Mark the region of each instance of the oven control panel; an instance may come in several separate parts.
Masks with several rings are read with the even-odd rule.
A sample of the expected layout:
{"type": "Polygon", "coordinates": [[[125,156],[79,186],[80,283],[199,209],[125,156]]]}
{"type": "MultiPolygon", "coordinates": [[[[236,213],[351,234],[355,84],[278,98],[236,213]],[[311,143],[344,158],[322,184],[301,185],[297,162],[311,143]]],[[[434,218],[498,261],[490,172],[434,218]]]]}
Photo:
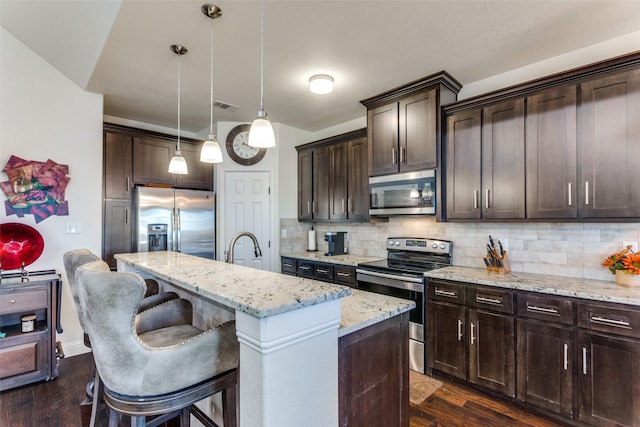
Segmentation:
{"type": "Polygon", "coordinates": [[[436,253],[449,254],[451,253],[452,245],[451,241],[420,238],[394,237],[396,238],[387,238],[387,250],[408,250],[412,251],[436,253]]]}

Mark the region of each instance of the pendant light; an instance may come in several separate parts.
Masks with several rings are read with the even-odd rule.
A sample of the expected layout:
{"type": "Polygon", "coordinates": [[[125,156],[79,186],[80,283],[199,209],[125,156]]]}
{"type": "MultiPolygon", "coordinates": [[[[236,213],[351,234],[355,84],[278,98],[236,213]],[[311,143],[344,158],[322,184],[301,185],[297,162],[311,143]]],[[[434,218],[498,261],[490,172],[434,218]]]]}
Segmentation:
{"type": "Polygon", "coordinates": [[[260,97],[260,107],[256,117],[251,126],[248,139],[248,145],[253,147],[264,148],[274,147],[276,145],[274,132],[263,106],[264,80],[264,44],[263,40],[264,36],[263,12],[264,0],[261,0],[261,44],[260,48],[261,52],[260,68],[260,84],[261,88],[260,97]]]}
{"type": "MultiPolygon", "coordinates": [[[[178,63],[178,98],[177,141],[176,151],[170,162],[168,172],[174,174],[188,174],[188,169],[186,161],[181,153],[180,146],[180,106],[181,96],[180,98],[181,75],[180,60],[178,63]]],[[[174,53],[180,57],[188,52],[187,48],[180,45],[171,45],[170,48],[174,53]]]]}
{"type": "Polygon", "coordinates": [[[210,132],[208,138],[204,142],[201,149],[200,157],[200,161],[207,163],[219,163],[223,161],[222,151],[214,133],[213,122],[214,96],[213,98],[214,54],[213,20],[221,16],[223,11],[217,6],[213,4],[204,4],[201,8],[202,13],[211,19],[210,62],[210,132]]]}

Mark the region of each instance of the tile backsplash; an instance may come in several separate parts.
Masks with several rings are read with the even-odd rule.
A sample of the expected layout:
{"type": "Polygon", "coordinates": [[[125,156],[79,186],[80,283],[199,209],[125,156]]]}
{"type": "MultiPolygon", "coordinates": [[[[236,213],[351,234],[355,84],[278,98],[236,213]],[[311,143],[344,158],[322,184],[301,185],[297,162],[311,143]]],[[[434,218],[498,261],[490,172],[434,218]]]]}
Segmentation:
{"type": "MultiPolygon", "coordinates": [[[[386,238],[402,236],[433,238],[453,241],[453,265],[484,268],[482,258],[485,254],[489,233],[494,238],[508,238],[508,253],[512,271],[555,275],[614,281],[614,276],[600,264],[605,257],[621,249],[623,242],[640,242],[640,223],[531,223],[527,222],[507,223],[471,222],[467,223],[451,222],[436,222],[434,217],[391,217],[388,223],[314,223],[318,251],[327,251],[327,244],[323,238],[325,231],[345,231],[349,233],[349,250],[351,254],[380,257],[386,257],[386,238]]],[[[282,254],[307,250],[308,232],[312,224],[284,218],[280,220],[280,250],[282,254]]]]}

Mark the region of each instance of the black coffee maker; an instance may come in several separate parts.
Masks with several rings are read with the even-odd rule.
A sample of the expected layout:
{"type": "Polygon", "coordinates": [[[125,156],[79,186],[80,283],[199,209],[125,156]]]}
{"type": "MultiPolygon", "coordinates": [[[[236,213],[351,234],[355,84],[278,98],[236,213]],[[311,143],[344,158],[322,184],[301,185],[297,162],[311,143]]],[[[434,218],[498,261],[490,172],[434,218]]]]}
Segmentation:
{"type": "Polygon", "coordinates": [[[346,254],[348,253],[348,236],[347,232],[325,232],[324,240],[328,243],[328,251],[324,254],[327,256],[346,254]]]}

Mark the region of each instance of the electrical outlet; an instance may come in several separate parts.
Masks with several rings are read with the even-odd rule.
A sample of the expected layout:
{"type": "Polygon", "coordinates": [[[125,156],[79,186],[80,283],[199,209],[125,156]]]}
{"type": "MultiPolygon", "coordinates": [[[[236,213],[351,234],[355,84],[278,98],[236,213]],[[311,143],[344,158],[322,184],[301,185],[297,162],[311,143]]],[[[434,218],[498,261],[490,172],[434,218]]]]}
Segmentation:
{"type": "Polygon", "coordinates": [[[622,247],[625,248],[629,246],[631,246],[631,248],[633,252],[637,252],[638,250],[638,242],[636,241],[623,241],[622,247]]]}
{"type": "Polygon", "coordinates": [[[281,228],[281,238],[286,238],[287,236],[287,230],[283,228],[282,230],[281,228]]]}

